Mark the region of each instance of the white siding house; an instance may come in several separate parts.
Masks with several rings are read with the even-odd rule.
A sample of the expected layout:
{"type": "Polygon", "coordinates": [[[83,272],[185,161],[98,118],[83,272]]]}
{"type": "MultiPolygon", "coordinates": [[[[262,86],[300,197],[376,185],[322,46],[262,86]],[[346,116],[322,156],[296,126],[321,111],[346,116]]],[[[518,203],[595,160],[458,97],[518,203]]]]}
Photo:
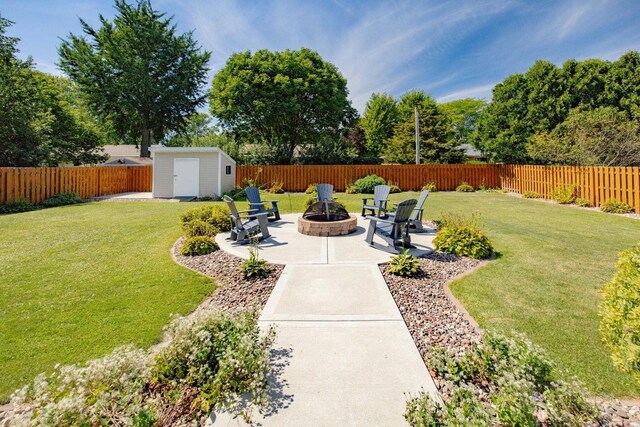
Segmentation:
{"type": "Polygon", "coordinates": [[[220,196],[226,191],[233,189],[235,185],[235,174],[236,162],[222,150],[216,147],[152,147],[150,149],[153,160],[153,197],[165,198],[195,196],[199,197],[210,196],[220,196]]]}

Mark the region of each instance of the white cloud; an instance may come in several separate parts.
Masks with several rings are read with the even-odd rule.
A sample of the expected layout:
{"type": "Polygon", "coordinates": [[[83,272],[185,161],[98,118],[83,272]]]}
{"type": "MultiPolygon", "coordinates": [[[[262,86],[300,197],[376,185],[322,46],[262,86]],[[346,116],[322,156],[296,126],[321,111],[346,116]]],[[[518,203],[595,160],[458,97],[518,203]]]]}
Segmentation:
{"type": "Polygon", "coordinates": [[[441,103],[460,99],[469,98],[478,98],[488,100],[490,100],[492,96],[492,90],[496,83],[492,83],[473,87],[471,87],[454,92],[438,98],[436,102],[441,103]]]}
{"type": "Polygon", "coordinates": [[[256,3],[251,7],[240,8],[236,2],[225,0],[213,3],[200,0],[182,3],[184,10],[190,18],[204,47],[213,51],[212,66],[214,71],[222,67],[230,53],[261,48],[278,49],[308,47],[317,51],[326,59],[336,65],[347,79],[351,101],[361,112],[371,93],[386,91],[395,95],[415,86],[416,81],[444,80],[442,75],[430,75],[430,70],[417,64],[421,58],[441,55],[453,43],[477,29],[490,18],[510,6],[512,2],[464,2],[453,7],[447,3],[434,2],[423,4],[419,7],[410,2],[382,3],[366,3],[366,7],[356,9],[348,3],[336,1],[330,6],[313,2],[276,1],[268,4],[256,3]]]}

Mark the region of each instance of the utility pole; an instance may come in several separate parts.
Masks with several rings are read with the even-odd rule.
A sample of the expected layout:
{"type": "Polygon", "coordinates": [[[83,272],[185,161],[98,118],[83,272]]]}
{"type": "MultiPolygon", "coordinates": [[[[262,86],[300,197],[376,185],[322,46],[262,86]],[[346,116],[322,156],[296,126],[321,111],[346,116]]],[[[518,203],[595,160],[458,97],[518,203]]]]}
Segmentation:
{"type": "Polygon", "coordinates": [[[416,164],[419,165],[420,163],[420,143],[419,122],[419,115],[417,106],[418,105],[414,106],[415,118],[415,142],[416,164]]]}

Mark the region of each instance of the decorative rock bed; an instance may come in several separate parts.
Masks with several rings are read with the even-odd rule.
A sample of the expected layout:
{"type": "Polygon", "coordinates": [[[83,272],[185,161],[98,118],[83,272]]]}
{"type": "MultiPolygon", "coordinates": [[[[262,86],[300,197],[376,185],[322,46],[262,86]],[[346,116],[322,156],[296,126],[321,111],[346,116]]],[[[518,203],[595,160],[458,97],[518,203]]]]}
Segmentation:
{"type": "Polygon", "coordinates": [[[231,312],[253,308],[263,308],[273,289],[282,271],[283,266],[271,264],[271,274],[266,278],[245,279],[240,268],[243,260],[220,250],[201,256],[181,256],[180,251],[180,245],[184,242],[185,238],[181,238],[176,241],[171,251],[176,262],[190,269],[215,279],[218,285],[209,298],[202,304],[200,308],[216,308],[231,312]]]}
{"type": "Polygon", "coordinates": [[[389,264],[382,264],[380,268],[392,295],[423,358],[426,362],[428,358],[428,350],[435,346],[442,346],[459,353],[469,348],[472,342],[479,341],[481,333],[447,296],[445,292],[445,285],[454,278],[484,264],[480,261],[437,252],[419,259],[423,272],[420,276],[412,278],[397,276],[389,272],[389,264]]]}

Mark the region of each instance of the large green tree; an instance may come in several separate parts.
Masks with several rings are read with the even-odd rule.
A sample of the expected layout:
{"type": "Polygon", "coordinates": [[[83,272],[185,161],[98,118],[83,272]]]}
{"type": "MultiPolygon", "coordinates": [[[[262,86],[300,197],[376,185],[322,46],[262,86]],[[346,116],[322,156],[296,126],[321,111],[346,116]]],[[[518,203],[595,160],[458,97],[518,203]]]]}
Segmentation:
{"type": "Polygon", "coordinates": [[[457,148],[457,144],[448,138],[449,126],[449,120],[439,109],[434,99],[420,90],[406,92],[400,99],[398,107],[401,120],[394,127],[393,136],[386,145],[384,153],[384,161],[392,163],[410,164],[415,162],[415,118],[414,113],[416,105],[418,110],[420,134],[420,155],[422,163],[460,163],[464,157],[462,152],[457,148]]]}
{"type": "Polygon", "coordinates": [[[376,156],[380,156],[387,140],[391,138],[393,134],[393,130],[399,119],[397,104],[396,100],[392,96],[385,93],[373,93],[367,103],[361,121],[361,125],[364,130],[366,141],[366,147],[369,154],[376,156]]]}
{"type": "Polygon", "coordinates": [[[353,110],[347,98],[348,93],[346,80],[335,66],[323,60],[317,52],[306,49],[275,52],[260,50],[254,53],[248,52],[233,54],[213,79],[210,101],[211,114],[218,118],[224,129],[234,133],[243,143],[253,145],[266,161],[278,164],[289,164],[295,162],[294,153],[296,149],[307,153],[309,147],[317,143],[322,145],[329,138],[335,142],[346,117],[353,115],[353,110]]]}
{"type": "Polygon", "coordinates": [[[590,111],[582,111],[575,109],[571,112],[566,120],[549,133],[540,133],[535,135],[527,147],[529,153],[536,162],[542,163],[593,166],[633,166],[640,165],[640,123],[634,120],[629,120],[627,113],[618,110],[614,107],[600,107],[590,111]]]}
{"type": "Polygon", "coordinates": [[[0,119],[0,166],[54,166],[62,164],[78,164],[95,163],[103,159],[100,148],[108,139],[108,133],[87,110],[74,85],[66,79],[52,76],[33,70],[31,59],[23,61],[16,57],[18,39],[6,36],[6,30],[12,22],[0,17],[0,104],[2,113],[0,119]]]}
{"type": "Polygon", "coordinates": [[[161,139],[167,131],[182,129],[186,124],[186,119],[207,100],[202,88],[206,82],[207,66],[210,54],[199,47],[190,32],[178,35],[171,18],[165,18],[165,14],[153,9],[148,0],[143,0],[131,5],[123,0],[115,0],[116,16],[112,22],[100,15],[100,28],[95,29],[81,19],[84,36],[70,35],[59,47],[60,67],[85,92],[89,104],[99,116],[112,121],[118,134],[124,138],[141,137],[140,156],[149,157],[148,148],[153,138],[161,139]]]}
{"type": "Polygon", "coordinates": [[[537,135],[550,136],[552,131],[567,120],[571,111],[590,111],[605,107],[613,107],[626,113],[629,119],[640,121],[640,55],[633,51],[625,54],[617,61],[612,62],[595,59],[583,61],[569,60],[560,68],[546,61],[538,61],[524,74],[517,74],[510,76],[494,88],[492,101],[486,110],[478,124],[478,130],[474,135],[476,145],[485,152],[490,153],[493,160],[501,162],[524,163],[532,160],[526,146],[537,135]]]}
{"type": "Polygon", "coordinates": [[[447,116],[450,122],[450,138],[454,140],[457,145],[473,143],[471,137],[475,131],[479,120],[483,112],[487,105],[487,102],[481,99],[466,98],[438,104],[438,108],[447,116]]]}

